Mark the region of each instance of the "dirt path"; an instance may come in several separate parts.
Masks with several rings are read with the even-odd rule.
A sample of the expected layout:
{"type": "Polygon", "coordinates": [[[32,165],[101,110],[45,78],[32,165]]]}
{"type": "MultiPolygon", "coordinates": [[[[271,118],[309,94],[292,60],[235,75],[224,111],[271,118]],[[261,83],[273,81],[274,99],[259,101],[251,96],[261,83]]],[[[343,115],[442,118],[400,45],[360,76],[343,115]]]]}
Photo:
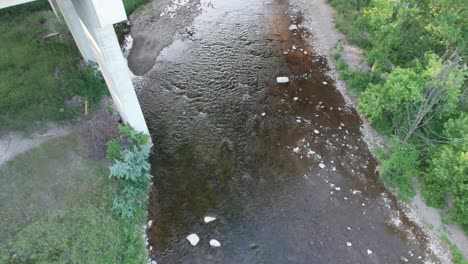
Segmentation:
{"type": "MultiPolygon", "coordinates": [[[[305,20],[303,25],[311,31],[315,37],[313,43],[316,52],[326,57],[332,69],[329,73],[336,81],[337,88],[343,95],[348,103],[356,107],[357,103],[347,89],[345,82],[338,79],[338,74],[336,68],[337,64],[332,58],[338,44],[344,47],[341,56],[351,68],[355,70],[368,71],[369,67],[364,63],[365,59],[362,51],[357,47],[347,43],[343,34],[336,29],[333,18],[334,9],[322,0],[290,0],[290,3],[304,15],[305,20]]],[[[428,206],[423,202],[419,190],[416,195],[409,205],[403,203],[403,206],[407,208],[409,217],[420,226],[424,227],[425,231],[431,239],[431,248],[442,257],[448,258],[448,253],[445,245],[442,245],[440,238],[444,233],[454,245],[455,244],[461,251],[465,258],[468,258],[468,238],[460,227],[452,225],[446,225],[442,223],[439,210],[428,206]]],[[[363,123],[361,129],[362,134],[370,149],[384,145],[386,140],[375,131],[371,127],[362,114],[361,116],[363,123]]]]}
{"type": "Polygon", "coordinates": [[[11,132],[1,137],[0,138],[0,166],[6,162],[12,159],[17,155],[39,146],[43,143],[53,138],[60,137],[69,134],[72,130],[67,126],[61,126],[49,124],[47,128],[44,133],[36,133],[26,137],[20,132],[11,132]]]}

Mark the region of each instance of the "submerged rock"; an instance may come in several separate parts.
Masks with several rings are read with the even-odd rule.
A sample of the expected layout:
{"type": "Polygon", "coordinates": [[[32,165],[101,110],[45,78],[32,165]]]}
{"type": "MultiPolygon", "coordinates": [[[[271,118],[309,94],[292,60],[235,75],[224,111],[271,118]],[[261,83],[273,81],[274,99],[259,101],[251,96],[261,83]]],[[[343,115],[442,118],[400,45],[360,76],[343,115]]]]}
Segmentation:
{"type": "Polygon", "coordinates": [[[198,236],[199,235],[193,234],[191,234],[185,238],[189,241],[192,246],[196,246],[200,240],[198,236]]]}

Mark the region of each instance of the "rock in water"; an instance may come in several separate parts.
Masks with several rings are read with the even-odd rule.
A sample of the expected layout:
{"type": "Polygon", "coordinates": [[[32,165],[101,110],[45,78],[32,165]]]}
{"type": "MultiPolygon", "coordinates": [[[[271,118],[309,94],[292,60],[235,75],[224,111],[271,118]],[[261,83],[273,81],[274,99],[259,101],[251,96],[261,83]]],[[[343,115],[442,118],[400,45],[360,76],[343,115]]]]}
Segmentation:
{"type": "Polygon", "coordinates": [[[293,24],[291,26],[290,24],[289,30],[293,31],[291,30],[297,30],[298,29],[297,25],[293,24]]]}
{"type": "Polygon", "coordinates": [[[215,239],[211,239],[209,242],[212,247],[220,247],[221,245],[221,243],[215,239]]]}
{"type": "Polygon", "coordinates": [[[187,240],[189,241],[192,246],[196,246],[200,240],[198,236],[199,235],[193,234],[189,234],[191,235],[187,236],[187,240]]]}
{"type": "MultiPolygon", "coordinates": [[[[205,216],[204,218],[204,222],[207,223],[209,223],[216,220],[216,218],[211,216],[205,216]]],[[[262,113],[262,116],[264,116],[264,113],[262,113]]]]}
{"type": "Polygon", "coordinates": [[[277,83],[287,83],[289,82],[289,78],[287,77],[277,77],[277,83]]]}

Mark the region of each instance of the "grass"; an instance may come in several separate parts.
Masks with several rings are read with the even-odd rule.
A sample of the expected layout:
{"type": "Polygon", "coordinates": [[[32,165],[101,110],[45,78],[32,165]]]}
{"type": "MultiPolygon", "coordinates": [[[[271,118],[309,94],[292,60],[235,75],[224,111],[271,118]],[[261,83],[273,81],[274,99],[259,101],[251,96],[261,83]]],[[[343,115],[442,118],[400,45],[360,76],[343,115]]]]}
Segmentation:
{"type": "Polygon", "coordinates": [[[448,238],[444,235],[442,235],[441,238],[441,240],[449,246],[449,250],[451,254],[453,263],[456,264],[468,264],[468,261],[464,259],[464,258],[461,252],[455,245],[450,242],[448,238]]]}
{"type": "Polygon", "coordinates": [[[71,96],[61,84],[55,75],[68,71],[72,71],[78,54],[72,42],[64,38],[59,38],[49,41],[41,39],[45,32],[44,23],[53,12],[40,11],[20,13],[21,9],[13,14],[7,13],[0,13],[0,44],[0,58],[0,115],[0,132],[12,129],[23,129],[33,122],[48,120],[62,120],[68,118],[71,114],[63,110],[65,100],[71,96]]]}
{"type": "Polygon", "coordinates": [[[78,140],[76,136],[71,135],[46,142],[39,147],[22,154],[0,167],[0,218],[2,222],[0,226],[0,263],[144,263],[147,258],[139,227],[145,220],[145,210],[141,209],[134,220],[123,220],[112,212],[111,208],[116,189],[112,181],[107,178],[108,170],[106,164],[86,159],[78,147],[78,140]]]}
{"type": "MultiPolygon", "coordinates": [[[[77,113],[77,109],[66,102],[75,95],[81,95],[80,91],[98,91],[98,96],[99,101],[103,89],[96,86],[89,86],[97,82],[90,82],[85,80],[94,78],[87,69],[81,69],[78,65],[81,57],[66,27],[58,22],[46,1],[40,1],[6,9],[0,11],[0,55],[0,134],[10,130],[36,129],[37,125],[46,121],[58,121],[72,119],[77,113]],[[60,35],[47,39],[42,36],[52,31],[58,31],[60,35]],[[73,85],[67,80],[74,80],[73,85]],[[85,81],[76,82],[77,79],[85,81]]],[[[105,87],[102,80],[100,86],[105,87]]],[[[84,94],[85,98],[89,94],[84,94]]]]}

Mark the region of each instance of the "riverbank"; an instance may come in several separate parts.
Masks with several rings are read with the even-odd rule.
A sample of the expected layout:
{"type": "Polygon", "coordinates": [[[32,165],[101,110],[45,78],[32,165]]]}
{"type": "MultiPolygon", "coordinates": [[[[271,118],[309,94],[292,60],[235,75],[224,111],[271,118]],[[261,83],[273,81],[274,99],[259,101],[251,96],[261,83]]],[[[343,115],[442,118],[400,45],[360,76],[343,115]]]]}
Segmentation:
{"type": "Polygon", "coordinates": [[[49,262],[53,260],[68,262],[107,263],[130,263],[141,264],[147,262],[147,254],[142,233],[143,226],[146,222],[146,212],[139,212],[139,217],[132,220],[123,219],[112,210],[113,199],[117,192],[117,184],[108,178],[110,162],[105,159],[106,144],[108,140],[118,135],[117,129],[118,121],[117,115],[110,113],[112,101],[107,97],[100,107],[75,124],[67,127],[52,126],[44,133],[23,137],[13,133],[8,134],[8,140],[1,141],[11,143],[0,167],[0,217],[2,221],[0,228],[0,263],[49,262]]]}
{"type": "MultiPolygon", "coordinates": [[[[0,67],[5,68],[0,74],[0,200],[0,263],[129,263],[140,264],[148,262],[148,254],[145,243],[146,208],[139,208],[132,219],[124,219],[113,209],[115,197],[119,194],[119,184],[109,178],[111,164],[106,158],[106,145],[109,140],[119,135],[118,128],[120,120],[111,99],[106,96],[107,88],[98,71],[93,67],[88,67],[83,63],[67,27],[51,11],[48,2],[44,0],[0,10],[1,30],[0,67]]],[[[147,0],[124,0],[126,11],[134,11],[147,0]]]]}
{"type": "MultiPolygon", "coordinates": [[[[291,0],[292,7],[301,11],[305,19],[304,25],[312,32],[315,37],[313,41],[313,45],[318,53],[327,58],[331,69],[329,73],[336,82],[337,87],[340,91],[348,103],[357,109],[357,104],[358,98],[357,94],[349,89],[346,82],[340,76],[338,69],[339,63],[336,59],[336,53],[340,54],[340,58],[343,59],[350,68],[355,71],[367,72],[371,69],[366,63],[366,59],[363,52],[359,47],[349,44],[346,40],[346,36],[336,29],[334,21],[335,14],[333,8],[323,0],[314,0],[310,1],[296,0],[291,0]]],[[[458,226],[443,223],[441,216],[441,211],[426,205],[423,201],[418,187],[416,195],[409,203],[400,202],[406,209],[408,216],[420,226],[424,228],[426,234],[430,237],[431,247],[440,257],[446,261],[449,259],[449,246],[442,241],[441,237],[445,236],[460,249],[464,256],[468,259],[468,238],[462,229],[458,226]]],[[[373,150],[380,148],[388,149],[390,145],[388,137],[380,134],[372,128],[364,115],[360,113],[363,123],[361,127],[361,131],[370,149],[373,150]]]]}

